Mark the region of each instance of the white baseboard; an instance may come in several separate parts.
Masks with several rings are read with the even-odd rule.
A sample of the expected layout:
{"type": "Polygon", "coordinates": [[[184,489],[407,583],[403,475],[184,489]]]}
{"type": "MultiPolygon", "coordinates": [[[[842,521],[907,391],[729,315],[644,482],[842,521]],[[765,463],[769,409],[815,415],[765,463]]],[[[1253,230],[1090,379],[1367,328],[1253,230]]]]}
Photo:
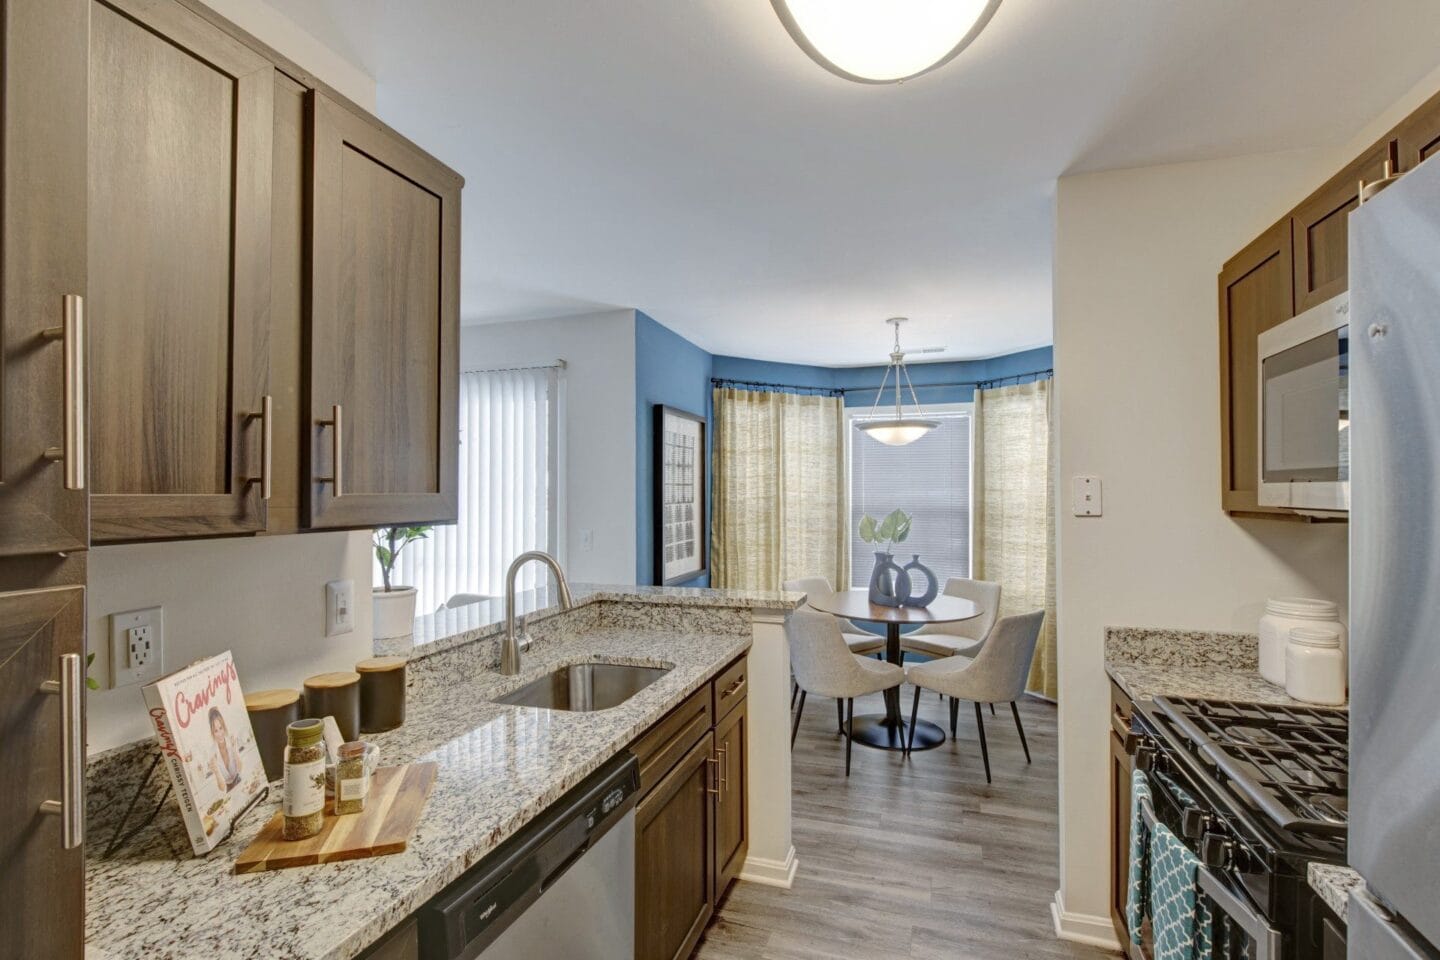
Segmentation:
{"type": "Polygon", "coordinates": [[[1056,935],[1060,939],[1086,944],[1112,950],[1120,950],[1113,923],[1109,916],[1096,916],[1066,912],[1064,907],[1063,892],[1057,889],[1051,907],[1052,918],[1056,935]]]}
{"type": "Polygon", "coordinates": [[[791,845],[783,861],[748,856],[739,875],[739,880],[788,889],[792,887],[798,868],[798,861],[794,847],[791,845]]]}

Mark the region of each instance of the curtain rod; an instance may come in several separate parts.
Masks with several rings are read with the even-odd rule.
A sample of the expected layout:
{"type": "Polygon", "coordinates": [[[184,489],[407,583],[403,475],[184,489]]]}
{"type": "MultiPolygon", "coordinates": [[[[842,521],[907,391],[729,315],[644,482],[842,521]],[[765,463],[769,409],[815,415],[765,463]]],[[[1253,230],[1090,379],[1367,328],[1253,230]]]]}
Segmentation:
{"type": "MultiPolygon", "coordinates": [[[[712,378],[711,382],[713,386],[731,385],[782,389],[780,390],[812,391],[830,395],[844,395],[848,393],[870,392],[878,389],[878,385],[839,387],[822,387],[722,378],[712,378]]],[[[1054,373],[1053,368],[1047,368],[978,381],[956,381],[915,385],[916,391],[931,388],[970,387],[985,389],[1003,385],[1008,381],[1018,382],[1030,377],[1036,378],[1053,377],[1054,373]]]]}
{"type": "Polygon", "coordinates": [[[461,373],[489,373],[512,372],[546,369],[566,369],[567,361],[563,359],[558,359],[549,363],[540,363],[528,365],[470,369],[462,370],[461,373]]]}

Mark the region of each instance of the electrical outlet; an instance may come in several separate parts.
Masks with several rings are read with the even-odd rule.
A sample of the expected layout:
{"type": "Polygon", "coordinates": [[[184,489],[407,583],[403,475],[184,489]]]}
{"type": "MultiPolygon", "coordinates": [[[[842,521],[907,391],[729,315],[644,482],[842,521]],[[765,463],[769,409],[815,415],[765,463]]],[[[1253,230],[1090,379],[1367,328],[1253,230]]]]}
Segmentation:
{"type": "Polygon", "coordinates": [[[353,580],[330,581],[326,585],[326,607],[325,636],[330,637],[351,633],[354,628],[354,589],[353,580]]]}
{"type": "Polygon", "coordinates": [[[110,647],[111,687],[149,683],[163,675],[163,611],[160,606],[111,615],[111,640],[110,647]]]}

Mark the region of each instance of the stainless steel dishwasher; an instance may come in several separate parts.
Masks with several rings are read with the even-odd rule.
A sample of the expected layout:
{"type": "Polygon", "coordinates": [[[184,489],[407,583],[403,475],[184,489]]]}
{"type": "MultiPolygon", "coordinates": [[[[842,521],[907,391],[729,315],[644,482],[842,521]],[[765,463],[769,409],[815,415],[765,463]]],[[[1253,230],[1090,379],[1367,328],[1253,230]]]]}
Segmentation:
{"type": "Polygon", "coordinates": [[[633,957],[635,908],[634,807],[639,784],[637,760],[627,752],[607,763],[419,910],[420,955],[425,960],[544,960],[616,960],[633,957]]]}

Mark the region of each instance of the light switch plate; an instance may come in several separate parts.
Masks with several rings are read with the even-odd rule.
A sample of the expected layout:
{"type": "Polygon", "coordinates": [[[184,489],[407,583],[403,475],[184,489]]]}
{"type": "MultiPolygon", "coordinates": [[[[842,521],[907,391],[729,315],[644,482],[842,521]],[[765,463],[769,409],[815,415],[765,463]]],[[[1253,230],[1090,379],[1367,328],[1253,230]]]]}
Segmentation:
{"type": "Polygon", "coordinates": [[[325,635],[331,637],[351,633],[354,629],[354,581],[347,579],[328,582],[326,586],[326,602],[325,635]]]}
{"type": "Polygon", "coordinates": [[[112,614],[110,618],[110,662],[111,686],[116,687],[148,683],[163,676],[163,607],[153,607],[128,612],[112,614]]]}
{"type": "Polygon", "coordinates": [[[1098,517],[1103,515],[1103,487],[1101,479],[1095,476],[1074,476],[1072,480],[1072,504],[1074,517],[1098,517]]]}

